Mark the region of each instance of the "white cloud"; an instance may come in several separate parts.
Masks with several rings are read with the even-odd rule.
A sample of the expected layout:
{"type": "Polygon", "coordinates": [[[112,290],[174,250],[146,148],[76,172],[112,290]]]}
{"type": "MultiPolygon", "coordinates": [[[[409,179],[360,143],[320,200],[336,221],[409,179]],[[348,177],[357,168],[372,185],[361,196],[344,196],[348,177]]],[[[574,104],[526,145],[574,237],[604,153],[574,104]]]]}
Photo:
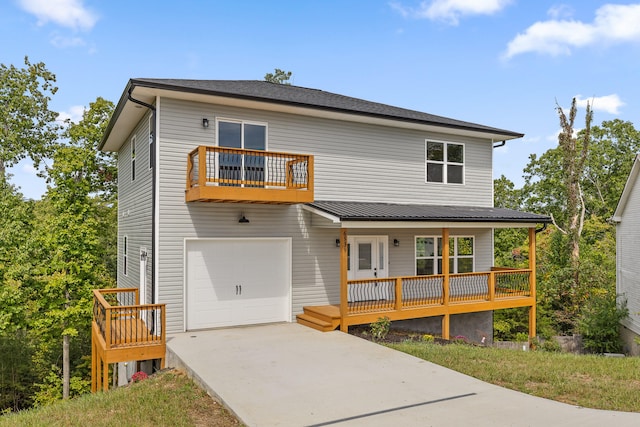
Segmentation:
{"type": "Polygon", "coordinates": [[[19,5],[26,11],[34,15],[38,18],[38,25],[43,25],[48,22],[52,22],[61,26],[77,30],[88,30],[92,29],[98,19],[97,15],[85,7],[82,0],[19,0],[19,5]]]}
{"type": "Polygon", "coordinates": [[[593,111],[602,111],[611,114],[619,114],[620,110],[620,107],[626,105],[619,97],[616,93],[611,95],[608,95],[599,97],[595,97],[583,99],[581,95],[576,95],[576,103],[578,107],[586,108],[587,103],[590,104],[593,111]]]}
{"type": "Polygon", "coordinates": [[[508,43],[504,58],[508,59],[516,55],[528,52],[535,52],[552,55],[570,54],[573,48],[578,48],[596,44],[612,44],[633,41],[640,41],[640,26],[636,24],[640,21],[640,4],[624,5],[617,5],[607,4],[596,10],[594,21],[589,23],[573,20],[559,20],[555,18],[560,15],[559,8],[552,9],[548,12],[554,19],[535,23],[508,43]]]}
{"type": "Polygon", "coordinates": [[[77,37],[67,37],[55,34],[51,37],[50,41],[53,46],[59,48],[75,47],[87,45],[83,38],[77,37]]]}
{"type": "Polygon", "coordinates": [[[78,123],[82,118],[85,110],[84,106],[78,105],[80,106],[73,106],[68,109],[68,111],[63,111],[58,114],[57,121],[62,121],[69,120],[74,123],[78,123]]]}
{"type": "Polygon", "coordinates": [[[457,25],[461,16],[472,15],[492,15],[504,9],[513,0],[433,0],[429,1],[422,1],[419,6],[415,8],[405,6],[397,2],[390,3],[391,7],[397,11],[405,18],[411,17],[419,19],[442,20],[452,25],[457,25]]]}

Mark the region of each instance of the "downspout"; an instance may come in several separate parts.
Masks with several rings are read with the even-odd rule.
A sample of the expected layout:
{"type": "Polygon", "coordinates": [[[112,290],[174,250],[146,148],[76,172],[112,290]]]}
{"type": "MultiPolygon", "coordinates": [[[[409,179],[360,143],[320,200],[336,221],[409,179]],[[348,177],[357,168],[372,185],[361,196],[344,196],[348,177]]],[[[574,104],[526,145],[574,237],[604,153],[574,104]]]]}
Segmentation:
{"type": "Polygon", "coordinates": [[[506,140],[503,140],[503,141],[496,144],[492,146],[493,149],[498,148],[504,146],[506,144],[506,140]]]}
{"type": "Polygon", "coordinates": [[[132,97],[132,92],[134,85],[128,89],[128,99],[132,102],[140,105],[149,109],[152,115],[150,123],[152,123],[153,129],[150,129],[150,137],[151,141],[150,156],[153,156],[150,162],[152,166],[152,219],[151,242],[151,251],[152,255],[151,260],[151,304],[155,304],[155,291],[156,285],[155,274],[156,254],[155,247],[156,229],[157,225],[155,220],[156,214],[156,147],[156,108],[152,105],[136,99],[132,97]]]}
{"type": "Polygon", "coordinates": [[[542,227],[535,230],[536,235],[537,234],[543,231],[547,228],[547,223],[543,223],[543,226],[542,227]]]}

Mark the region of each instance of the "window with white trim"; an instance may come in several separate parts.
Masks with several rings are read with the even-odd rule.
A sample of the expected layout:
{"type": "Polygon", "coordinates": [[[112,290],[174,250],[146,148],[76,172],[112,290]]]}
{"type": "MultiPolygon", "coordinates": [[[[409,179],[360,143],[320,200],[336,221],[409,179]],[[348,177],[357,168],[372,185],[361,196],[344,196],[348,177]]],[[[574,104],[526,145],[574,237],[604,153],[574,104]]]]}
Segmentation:
{"type": "MultiPolygon", "coordinates": [[[[416,275],[425,275],[442,274],[442,254],[443,242],[441,237],[431,236],[416,236],[415,241],[416,275]]],[[[465,236],[449,237],[449,273],[465,273],[474,271],[474,238],[465,236]]]]}
{"type": "Polygon", "coordinates": [[[464,184],[464,144],[447,142],[425,140],[425,154],[426,182],[453,184],[464,184]]]}
{"type": "Polygon", "coordinates": [[[128,273],[128,237],[125,235],[123,238],[123,273],[126,277],[128,273]]]}
{"type": "Polygon", "coordinates": [[[154,133],[155,123],[153,122],[154,114],[151,114],[149,118],[149,153],[149,169],[152,169],[154,165],[155,154],[154,149],[154,133]]]}
{"type": "MultiPolygon", "coordinates": [[[[267,126],[263,123],[252,122],[237,120],[217,119],[217,141],[219,147],[265,151],[267,147],[267,126]]],[[[257,155],[221,153],[218,157],[218,177],[224,185],[239,185],[239,181],[252,181],[251,187],[262,186],[265,181],[265,157],[257,155]]]]}
{"type": "Polygon", "coordinates": [[[135,169],[136,153],[136,137],[134,136],[131,140],[131,180],[135,182],[136,167],[135,169]]]}

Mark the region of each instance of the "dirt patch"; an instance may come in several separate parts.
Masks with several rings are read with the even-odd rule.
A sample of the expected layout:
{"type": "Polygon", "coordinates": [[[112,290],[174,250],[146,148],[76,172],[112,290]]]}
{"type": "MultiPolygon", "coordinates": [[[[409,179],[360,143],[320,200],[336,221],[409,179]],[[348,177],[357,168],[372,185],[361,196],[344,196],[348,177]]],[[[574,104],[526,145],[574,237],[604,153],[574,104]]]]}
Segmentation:
{"type": "Polygon", "coordinates": [[[358,325],[349,327],[349,334],[374,342],[385,343],[399,343],[409,341],[424,342],[431,339],[427,337],[433,337],[433,342],[439,344],[448,344],[452,341],[445,340],[439,337],[434,337],[428,334],[422,334],[418,332],[400,329],[390,329],[384,338],[378,340],[374,339],[369,325],[358,325]]]}

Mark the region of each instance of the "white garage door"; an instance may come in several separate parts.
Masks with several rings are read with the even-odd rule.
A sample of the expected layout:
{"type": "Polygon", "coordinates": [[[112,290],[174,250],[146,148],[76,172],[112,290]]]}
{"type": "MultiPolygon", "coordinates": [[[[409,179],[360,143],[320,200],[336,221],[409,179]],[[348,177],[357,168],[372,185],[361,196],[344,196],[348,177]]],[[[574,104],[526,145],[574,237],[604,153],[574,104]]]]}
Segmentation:
{"type": "Polygon", "coordinates": [[[254,239],[195,239],[186,241],[186,329],[191,330],[218,327],[286,321],[290,321],[291,257],[291,240],[286,238],[254,239]]]}

